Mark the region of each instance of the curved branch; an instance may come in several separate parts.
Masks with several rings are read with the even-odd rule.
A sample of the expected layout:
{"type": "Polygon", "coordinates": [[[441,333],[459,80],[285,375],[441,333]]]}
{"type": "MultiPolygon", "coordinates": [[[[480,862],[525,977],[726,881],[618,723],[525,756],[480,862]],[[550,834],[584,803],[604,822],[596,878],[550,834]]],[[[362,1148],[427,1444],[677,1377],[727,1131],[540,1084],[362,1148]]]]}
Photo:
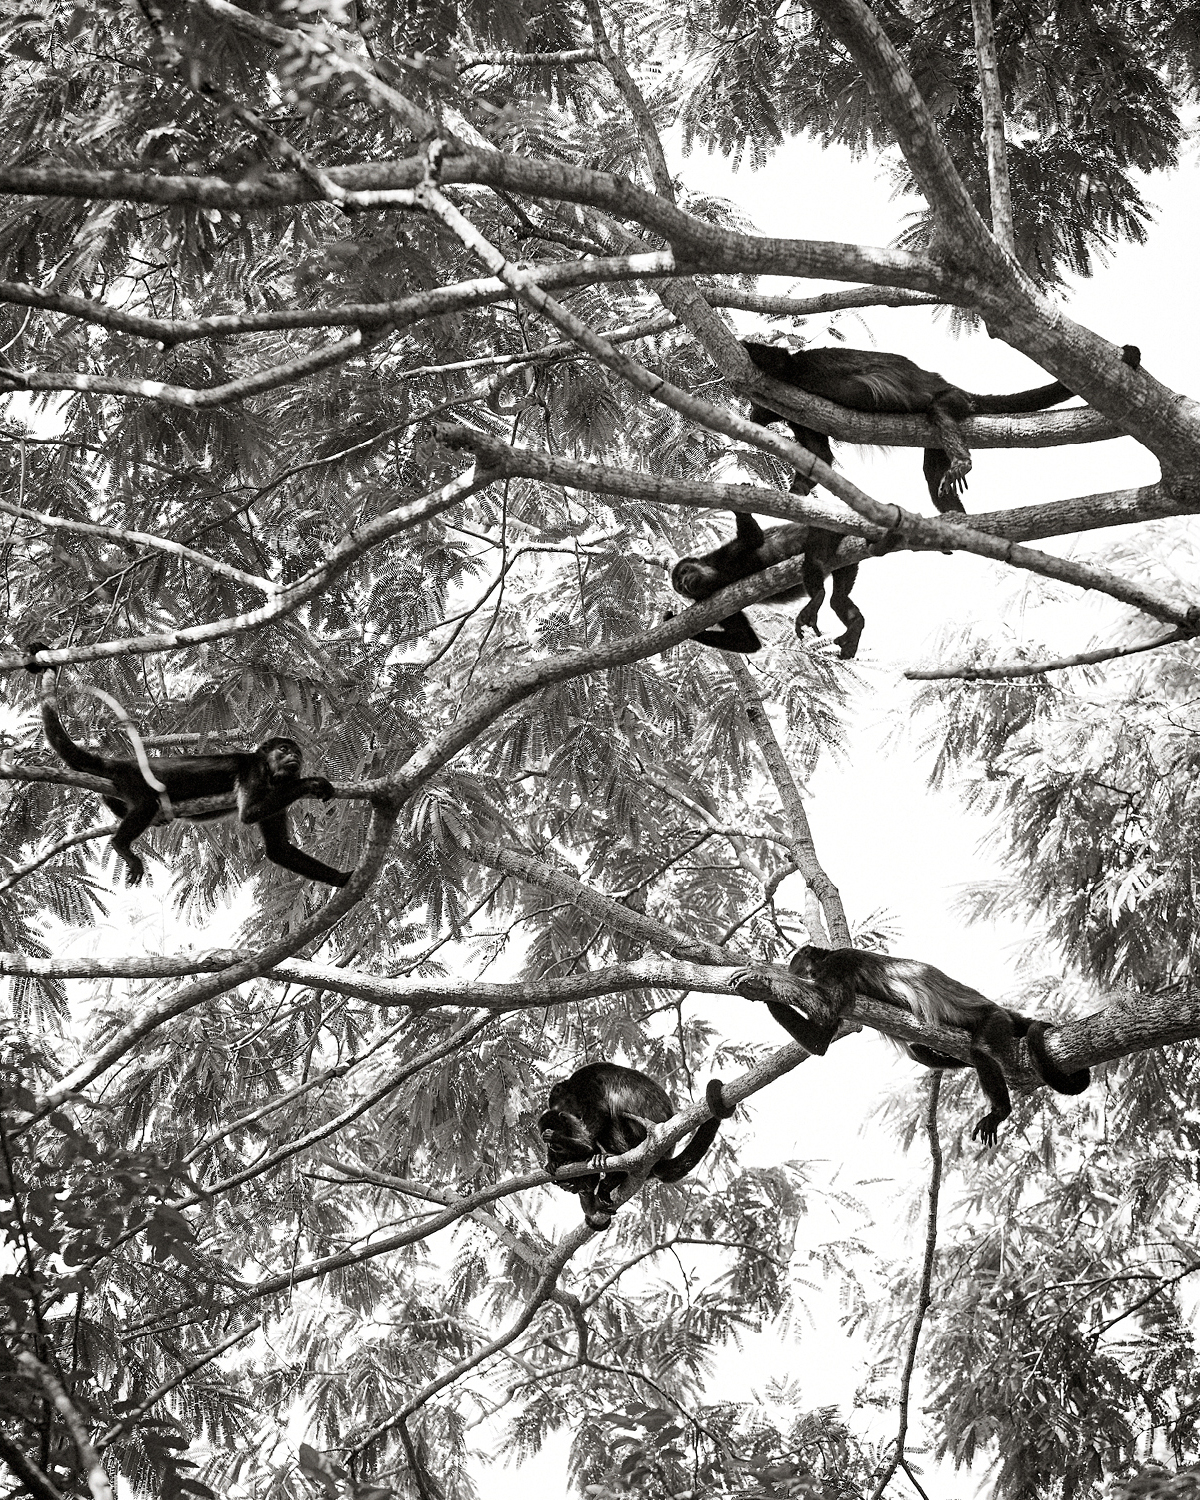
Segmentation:
{"type": "Polygon", "coordinates": [[[269,595],[279,592],[281,585],[265,578],[250,574],[167,538],[126,528],[76,520],[50,514],[0,500],[0,512],[22,519],[31,520],[46,528],[105,538],[119,543],[144,546],[169,554],[269,595]]]}

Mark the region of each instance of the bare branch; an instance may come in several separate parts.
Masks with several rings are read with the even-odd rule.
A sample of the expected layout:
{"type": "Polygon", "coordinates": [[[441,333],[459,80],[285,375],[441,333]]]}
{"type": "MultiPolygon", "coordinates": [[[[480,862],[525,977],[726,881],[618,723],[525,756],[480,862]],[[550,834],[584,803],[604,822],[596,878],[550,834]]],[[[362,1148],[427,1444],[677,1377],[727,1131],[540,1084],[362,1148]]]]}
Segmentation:
{"type": "Polygon", "coordinates": [[[145,546],[179,558],[214,573],[244,584],[261,593],[272,595],[280,591],[280,585],[271,580],[248,573],[177,542],[151,534],[115,526],[109,526],[61,517],[0,500],[0,511],[21,519],[30,520],[48,529],[106,538],[124,545],[145,546]]]}
{"type": "MultiPolygon", "coordinates": [[[[728,272],[829,279],[905,288],[971,306],[968,283],[927,256],[845,243],[757,236],[724,229],[691,215],[623,178],[565,163],[490,151],[454,150],[444,160],[440,179],[447,184],[478,184],[537,197],[590,204],[639,223],[668,242],[674,253],[676,274],[728,272]]],[[[315,200],[321,196],[301,174],[269,173],[240,182],[213,177],[55,168],[0,167],[0,193],[185,204],[242,211],[315,200]]],[[[416,188],[428,171],[423,155],[399,161],[328,169],[330,178],[362,196],[416,188]]]]}
{"type": "Polygon", "coordinates": [[[912,1382],[921,1330],[931,1302],[931,1288],[937,1241],[937,1219],[942,1169],[942,1154],[937,1123],[937,1113],[942,1074],[935,1070],[929,1084],[929,1100],[925,1120],[926,1130],[930,1145],[931,1163],[926,1235],[922,1269],[906,1358],[901,1378],[897,1435],[893,1440],[893,1453],[875,1487],[870,1500],[880,1500],[898,1467],[904,1465],[912,1382]]]}
{"type": "Polygon", "coordinates": [[[515,875],[546,890],[558,900],[568,901],[607,927],[650,945],[671,955],[703,965],[728,966],[731,955],[716,944],[682,934],[644,914],[633,911],[619,901],[595,891],[567,870],[531,855],[493,843],[478,842],[471,846],[471,855],[489,867],[515,875]]]}
{"type": "MultiPolygon", "coordinates": [[[[174,631],[40,653],[37,660],[43,667],[110,659],[129,654],[150,654],[227,637],[282,618],[321,593],[328,584],[374,547],[438,514],[492,482],[490,474],[479,472],[461,475],[417,500],[388,511],[345,535],[330,549],[324,561],[304,576],[280,590],[266,604],[242,614],[174,631]]],[[[0,671],[26,667],[26,656],[0,659],[0,671]]]]}
{"type": "Polygon", "coordinates": [[[1193,638],[1191,631],[1175,630],[1153,640],[1129,646],[1102,648],[1048,661],[1011,663],[1006,665],[961,665],[943,668],[907,670],[903,675],[910,680],[946,680],[989,681],[1030,677],[1083,665],[1092,665],[1142,653],[1193,638]]]}
{"type": "Polygon", "coordinates": [[[64,1500],[63,1496],[41,1469],[36,1465],[10,1437],[0,1430],[0,1459],[6,1463],[12,1472],[35,1500],[64,1500]]]}
{"type": "Polygon", "coordinates": [[[971,0],[983,119],[982,136],[987,154],[991,201],[993,233],[1001,247],[1011,256],[1016,257],[1011,194],[1006,151],[1003,100],[999,81],[994,27],[991,0],[971,0]]]}
{"type": "Polygon", "coordinates": [[[26,1376],[42,1387],[50,1403],[59,1414],[70,1432],[76,1448],[80,1465],[84,1468],[88,1487],[94,1500],[113,1500],[113,1489],[95,1448],[91,1443],[85,1422],[71,1401],[57,1376],[28,1350],[18,1349],[14,1358],[26,1376]]]}
{"type": "Polygon", "coordinates": [[[156,1388],[134,1408],[109,1427],[98,1441],[97,1446],[102,1451],[140,1421],[157,1403],[198,1371],[261,1327],[261,1319],[256,1319],[242,1328],[233,1332],[215,1345],[204,1351],[177,1374],[156,1388]]]}
{"type": "Polygon", "coordinates": [[[151,380],[82,373],[20,370],[0,362],[0,391],[75,391],[138,397],[193,410],[215,407],[273,390],[333,367],[368,351],[388,330],[377,330],[369,340],[357,331],[345,339],[284,362],[267,370],[234,379],[218,386],[203,388],[184,387],[151,380]]]}
{"type": "MultiPolygon", "coordinates": [[[[27,876],[48,863],[59,854],[72,847],[114,833],[120,825],[114,822],[96,826],[57,841],[32,860],[15,868],[0,881],[0,893],[11,889],[27,876]]],[[[4,961],[0,957],[0,968],[4,961]]]]}
{"type": "Polygon", "coordinates": [[[758,744],[787,820],[790,832],[789,847],[794,861],[806,884],[819,900],[833,947],[852,947],[851,934],[838,889],[820,863],[801,795],[769,720],[746,663],[739,656],[730,656],[724,664],[735,685],[754,736],[758,744]]]}
{"type": "Polygon", "coordinates": [[[599,60],[595,48],[578,48],[556,51],[526,53],[501,51],[478,53],[465,53],[453,60],[460,72],[477,67],[486,66],[502,68],[513,67],[533,67],[570,66],[599,60]]]}
{"type": "MultiPolygon", "coordinates": [[[[267,331],[344,326],[367,329],[387,323],[396,332],[426,319],[512,299],[513,292],[496,278],[486,277],[438,287],[392,301],[373,303],[351,303],[329,308],[288,309],[176,319],[149,317],[71,294],[34,288],[26,283],[0,281],[0,300],[61,313],[120,332],[170,345],[198,339],[220,339],[267,331]]],[[[541,286],[560,288],[677,275],[674,257],[668,250],[643,254],[540,263],[527,267],[527,273],[541,286]]],[[[852,295],[888,296],[868,288],[852,295]]]]}
{"type": "Polygon", "coordinates": [[[939,299],[916,293],[879,287],[863,287],[805,297],[758,293],[699,280],[698,286],[705,298],[712,306],[738,309],[772,315],[803,317],[852,308],[939,306],[939,299]]]}

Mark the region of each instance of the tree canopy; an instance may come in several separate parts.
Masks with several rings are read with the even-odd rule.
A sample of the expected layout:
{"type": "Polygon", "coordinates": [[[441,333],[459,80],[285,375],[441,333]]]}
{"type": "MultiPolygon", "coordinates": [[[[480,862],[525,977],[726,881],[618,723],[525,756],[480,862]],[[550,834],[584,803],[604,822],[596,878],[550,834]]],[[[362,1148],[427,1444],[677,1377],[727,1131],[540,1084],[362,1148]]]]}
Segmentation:
{"type": "MultiPolygon", "coordinates": [[[[488,1454],[530,1455],[570,1433],[572,1481],[594,1497],[933,1495],[964,1464],[1002,1499],[1195,1495],[1200,1378],[1193,1345],[1200,1003],[1193,991],[1200,605],[1194,587],[1200,406],[1070,314],[1069,289],[1152,223],[1152,174],[1180,166],[1200,77],[1200,6],[1180,3],[696,3],[148,0],[26,7],[0,6],[0,513],[6,519],[0,950],[8,993],[0,1018],[0,1456],[13,1494],[261,1495],[451,1500],[476,1494],[488,1454]],[[1106,600],[1104,639],[1077,653],[985,621],[950,622],[936,663],[910,663],[916,731],[935,747],[934,780],[988,815],[1005,871],[970,894],[967,916],[1019,911],[1047,934],[1013,1008],[1054,1022],[1045,1044],[1057,1068],[1093,1071],[1079,1100],[1046,1091],[1023,1041],[1002,1058],[1016,1108],[992,1151],[974,1144],[975,1071],[912,1073],[883,1113],[917,1168],[918,1255],[894,1262],[868,1237],[812,1227],[845,1192],[805,1162],[743,1163],[754,1112],[727,1120],[697,1170],[672,1185],[647,1175],[711,1118],[708,1079],[737,1107],[823,1067],[800,1042],[749,1037],[764,1000],[832,1025],[828,994],[788,972],[797,947],[888,949],[899,892],[848,916],[836,881],[854,849],[818,849],[805,810],[813,770],[844,751],[863,678],[787,610],[753,614],[764,649],[745,658],[694,642],[697,632],[800,585],[815,533],[837,534],[831,567],[905,568],[914,552],[982,557],[1040,601],[1106,600]],[[1084,402],[939,425],[922,410],[853,410],[765,374],[739,342],[747,333],[794,348],[848,336],[836,316],[879,307],[991,334],[1084,402]],[[175,917],[142,942],[147,887],[124,891],[105,770],[65,764],[45,740],[39,699],[93,757],[161,757],[218,756],[287,734],[335,794],[291,806],[292,839],[350,881],[320,885],[268,862],[254,826],[193,820],[233,810],[233,792],[175,806],[166,791],[137,849],[175,917]],[[874,495],[797,441],[796,426],[852,444],[1047,449],[1133,437],[1159,464],[1155,483],[953,516],[916,511],[921,485],[874,495]],[[768,235],[688,174],[701,150],[765,171],[795,136],[849,148],[913,209],[892,247],[768,235]],[[621,1158],[611,1228],[588,1226],[567,1177],[552,1183],[538,1124],[554,1082],[597,1060],[634,1066],[665,1088],[678,1111],[621,1158]],[[748,1331],[799,1318],[812,1279],[832,1287],[871,1356],[855,1411],[811,1404],[798,1381],[734,1402],[706,1394],[716,1356],[748,1331]],[[780,560],[697,603],[670,593],[672,564],[730,539],[733,512],[791,523],[780,560]]],[[[969,1064],[970,1035],[861,992],[840,1020],[837,1050],[865,1028],[969,1064]]],[[[822,203],[779,173],[806,229],[820,229],[822,203]]]]}

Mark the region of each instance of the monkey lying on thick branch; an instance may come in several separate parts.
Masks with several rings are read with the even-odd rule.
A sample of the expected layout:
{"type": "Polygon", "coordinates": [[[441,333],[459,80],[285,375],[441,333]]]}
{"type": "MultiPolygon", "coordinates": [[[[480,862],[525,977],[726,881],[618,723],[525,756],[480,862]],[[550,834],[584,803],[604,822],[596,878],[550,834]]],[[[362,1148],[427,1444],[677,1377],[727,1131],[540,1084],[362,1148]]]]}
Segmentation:
{"type": "Polygon", "coordinates": [[[1050,1061],[1043,1040],[1052,1023],[1034,1020],[998,1005],[930,964],[846,948],[831,950],[809,945],[798,950],[789,964],[792,975],[814,986],[828,1005],[832,1019],[814,1034],[814,1023],[785,1004],[769,1003],[771,1014],[792,1036],[810,1050],[823,1053],[837,1028],[837,1018],[853,1005],[856,992],[910,1012],[928,1024],[959,1028],[970,1034],[970,1064],[917,1043],[904,1044],[910,1056],[927,1067],[942,1068],[974,1067],[992,1110],[977,1122],[971,1134],[988,1146],[995,1144],[999,1124],[1011,1114],[1011,1100],[999,1058],[1009,1055],[1016,1039],[1024,1037],[1033,1067],[1044,1084],[1067,1096],[1082,1093],[1091,1082],[1088,1068],[1067,1074],[1050,1061]]]}

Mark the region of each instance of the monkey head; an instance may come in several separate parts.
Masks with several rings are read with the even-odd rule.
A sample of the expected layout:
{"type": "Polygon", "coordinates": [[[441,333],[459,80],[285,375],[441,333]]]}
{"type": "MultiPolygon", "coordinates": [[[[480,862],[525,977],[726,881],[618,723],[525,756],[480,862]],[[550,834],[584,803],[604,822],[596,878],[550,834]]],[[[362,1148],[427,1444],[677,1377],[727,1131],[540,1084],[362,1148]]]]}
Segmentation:
{"type": "Polygon", "coordinates": [[[685,597],[698,601],[707,599],[728,581],[721,578],[717,570],[697,557],[685,557],[675,564],[671,574],[671,583],[674,590],[685,597]]]}
{"type": "Polygon", "coordinates": [[[814,983],[817,982],[819,962],[828,954],[829,950],[813,945],[804,945],[793,955],[789,963],[789,971],[797,978],[814,983]]]}
{"type": "Polygon", "coordinates": [[[302,764],[302,749],[296,741],[285,737],[273,737],[259,745],[256,752],[266,763],[268,778],[273,782],[293,780],[299,776],[302,764]]]}

